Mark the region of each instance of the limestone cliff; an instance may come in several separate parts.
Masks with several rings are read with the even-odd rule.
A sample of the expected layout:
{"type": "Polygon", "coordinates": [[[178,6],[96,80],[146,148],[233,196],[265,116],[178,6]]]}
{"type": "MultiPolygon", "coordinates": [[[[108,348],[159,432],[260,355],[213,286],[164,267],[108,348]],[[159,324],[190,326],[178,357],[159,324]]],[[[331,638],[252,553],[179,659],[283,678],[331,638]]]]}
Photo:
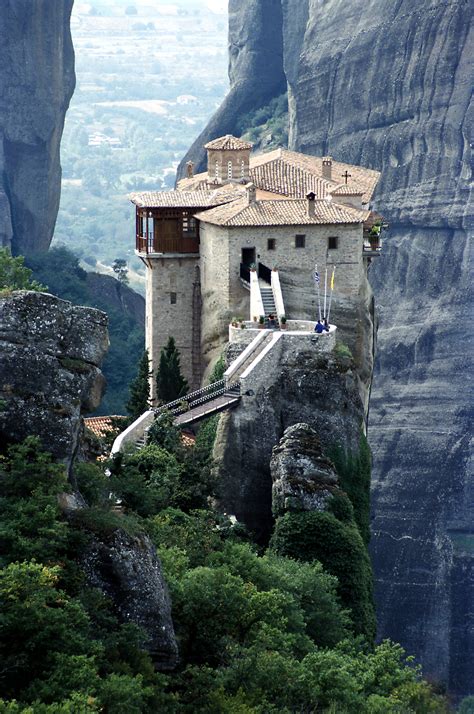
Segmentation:
{"type": "MultiPolygon", "coordinates": [[[[324,2],[281,0],[283,22],[266,17],[266,34],[252,32],[252,46],[265,44],[269,32],[282,33],[283,66],[288,86],[290,121],[290,147],[382,170],[375,206],[391,224],[383,255],[372,269],[371,278],[379,310],[378,361],[371,408],[369,437],[374,452],[373,541],[380,636],[391,636],[422,660],[426,675],[443,681],[456,695],[471,693],[474,680],[473,580],[472,482],[470,478],[468,436],[472,409],[465,377],[472,368],[471,295],[467,284],[470,258],[468,232],[473,220],[469,189],[469,122],[472,116],[469,47],[473,47],[469,4],[466,0],[410,2],[406,0],[328,0],[324,2]]],[[[234,3],[229,43],[233,44],[246,14],[257,10],[256,0],[234,3]]],[[[235,75],[230,57],[232,85],[225,111],[241,116],[238,102],[232,107],[232,86],[249,78],[235,75]]],[[[227,132],[228,124],[219,124],[219,112],[199,141],[227,132]]],[[[253,98],[254,106],[269,100],[263,94],[253,98]]]]}
{"type": "Polygon", "coordinates": [[[82,412],[92,412],[100,403],[105,381],[99,368],[108,347],[107,316],[99,310],[75,306],[50,294],[26,291],[19,291],[0,298],[0,440],[19,441],[30,435],[39,435],[44,448],[66,464],[69,470],[78,447],[82,428],[82,412]]]}
{"type": "Polygon", "coordinates": [[[0,111],[1,118],[0,131],[0,245],[10,246],[15,254],[22,254],[47,249],[52,237],[59,205],[61,174],[59,152],[65,114],[74,88],[74,56],[69,24],[73,0],[2,0],[0,14],[0,111]]]}

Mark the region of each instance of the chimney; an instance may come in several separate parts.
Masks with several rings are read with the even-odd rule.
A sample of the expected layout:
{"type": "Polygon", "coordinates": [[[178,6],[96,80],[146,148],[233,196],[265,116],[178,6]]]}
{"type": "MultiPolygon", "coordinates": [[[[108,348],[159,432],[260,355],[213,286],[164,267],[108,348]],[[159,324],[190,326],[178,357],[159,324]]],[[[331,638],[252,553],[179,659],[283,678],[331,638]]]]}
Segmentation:
{"type": "Polygon", "coordinates": [[[188,161],[186,164],[187,170],[187,178],[193,178],[194,174],[193,170],[194,168],[194,164],[192,161],[188,161]]]}
{"type": "Polygon", "coordinates": [[[327,156],[322,158],[322,175],[324,179],[331,180],[332,178],[332,158],[331,156],[327,156]]]}
{"type": "Polygon", "coordinates": [[[254,184],[249,182],[246,186],[247,196],[247,204],[250,205],[250,204],[255,202],[256,200],[256,188],[254,184]]]}
{"type": "Polygon", "coordinates": [[[314,192],[309,192],[306,197],[308,201],[308,216],[310,217],[314,217],[315,215],[315,199],[316,197],[314,192]]]}

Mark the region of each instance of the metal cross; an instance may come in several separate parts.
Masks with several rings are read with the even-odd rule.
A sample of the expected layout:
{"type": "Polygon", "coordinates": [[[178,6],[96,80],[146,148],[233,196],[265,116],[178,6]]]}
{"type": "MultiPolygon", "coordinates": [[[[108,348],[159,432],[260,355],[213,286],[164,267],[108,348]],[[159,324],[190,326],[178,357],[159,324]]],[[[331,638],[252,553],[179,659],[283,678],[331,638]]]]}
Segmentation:
{"type": "Polygon", "coordinates": [[[349,179],[352,175],[348,173],[347,168],[344,174],[342,174],[343,179],[344,177],[345,179],[345,183],[347,186],[348,181],[348,177],[349,179]]]}

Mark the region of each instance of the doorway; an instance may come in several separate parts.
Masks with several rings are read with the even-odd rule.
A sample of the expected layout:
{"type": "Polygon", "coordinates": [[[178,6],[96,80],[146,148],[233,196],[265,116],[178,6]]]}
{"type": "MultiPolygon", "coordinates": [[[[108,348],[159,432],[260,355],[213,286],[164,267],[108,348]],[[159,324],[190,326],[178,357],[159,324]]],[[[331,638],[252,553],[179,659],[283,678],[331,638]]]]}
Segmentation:
{"type": "Polygon", "coordinates": [[[242,263],[245,267],[249,268],[256,265],[256,251],[255,246],[251,248],[242,248],[242,263]]]}

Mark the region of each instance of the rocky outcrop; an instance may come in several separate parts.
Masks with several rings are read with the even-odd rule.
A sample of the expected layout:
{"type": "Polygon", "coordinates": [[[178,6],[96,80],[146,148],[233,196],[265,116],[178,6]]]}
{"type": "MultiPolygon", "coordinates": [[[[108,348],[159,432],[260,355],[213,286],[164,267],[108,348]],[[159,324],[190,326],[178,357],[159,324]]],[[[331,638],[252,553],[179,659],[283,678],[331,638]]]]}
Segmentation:
{"type": "Polygon", "coordinates": [[[234,515],[256,534],[256,538],[263,542],[267,540],[273,526],[272,507],[272,481],[270,467],[273,449],[279,442],[287,428],[302,422],[314,429],[324,449],[337,444],[349,452],[357,453],[359,446],[360,431],[364,422],[364,409],[360,394],[360,380],[352,360],[333,353],[323,354],[317,352],[309,346],[298,349],[292,345],[282,351],[278,368],[271,371],[266,377],[265,384],[252,394],[244,394],[239,409],[221,415],[214,450],[220,485],[220,503],[223,510],[234,515]]]}
{"type": "Polygon", "coordinates": [[[198,137],[180,164],[177,172],[178,178],[184,177],[186,170],[186,162],[190,160],[194,162],[196,171],[205,170],[206,158],[203,146],[209,140],[228,133],[239,134],[239,123],[243,116],[265,105],[270,100],[286,91],[286,82],[283,65],[282,10],[280,0],[259,0],[255,2],[242,2],[242,0],[229,0],[229,68],[230,90],[223,103],[204,130],[198,137]]]}
{"type": "MultiPolygon", "coordinates": [[[[464,0],[419,2],[379,0],[331,0],[319,2],[281,0],[283,17],[265,30],[282,33],[284,70],[288,84],[291,148],[319,155],[330,154],[340,160],[381,170],[382,176],[376,195],[376,207],[391,224],[383,255],[370,271],[380,319],[377,371],[372,396],[369,436],[374,455],[373,544],[380,635],[398,640],[423,663],[425,675],[443,681],[454,694],[473,693],[474,633],[472,626],[473,581],[472,486],[469,470],[469,421],[473,412],[466,384],[472,335],[468,278],[470,258],[468,232],[472,222],[469,182],[469,124],[472,113],[469,64],[472,39],[469,4],[464,0]]],[[[203,138],[227,132],[211,122],[203,138]]],[[[240,3],[242,14],[258,6],[255,0],[240,3]]],[[[259,41],[255,27],[251,43],[259,41]]],[[[232,77],[232,85],[245,79],[232,77]]]]}
{"type": "Polygon", "coordinates": [[[148,638],[144,644],[151,656],[156,667],[161,671],[168,671],[174,669],[178,662],[178,649],[171,617],[171,605],[167,587],[162,573],[161,564],[154,547],[147,536],[132,536],[121,530],[116,530],[104,539],[93,538],[82,558],[82,565],[88,584],[99,589],[112,601],[117,615],[122,622],[130,622],[139,626],[148,638]]]}
{"type": "Polygon", "coordinates": [[[30,435],[39,435],[44,448],[66,464],[69,471],[78,446],[82,429],[82,413],[92,411],[99,405],[105,382],[100,369],[101,362],[108,348],[107,316],[99,310],[75,306],[50,294],[26,291],[19,291],[0,298],[0,438],[9,441],[19,441],[30,435]]]}
{"type": "Polygon", "coordinates": [[[272,492],[272,506],[274,515],[278,516],[290,511],[325,511],[327,502],[331,498],[338,482],[337,473],[333,464],[323,453],[320,442],[316,433],[308,424],[300,423],[287,428],[279,442],[273,449],[270,468],[273,483],[272,492]]]}
{"type": "Polygon", "coordinates": [[[22,254],[47,249],[51,241],[59,205],[61,173],[59,152],[65,114],[75,85],[74,56],[69,24],[73,0],[54,2],[46,0],[2,0],[0,18],[0,109],[2,119],[0,129],[0,246],[10,246],[15,254],[22,254]]]}

